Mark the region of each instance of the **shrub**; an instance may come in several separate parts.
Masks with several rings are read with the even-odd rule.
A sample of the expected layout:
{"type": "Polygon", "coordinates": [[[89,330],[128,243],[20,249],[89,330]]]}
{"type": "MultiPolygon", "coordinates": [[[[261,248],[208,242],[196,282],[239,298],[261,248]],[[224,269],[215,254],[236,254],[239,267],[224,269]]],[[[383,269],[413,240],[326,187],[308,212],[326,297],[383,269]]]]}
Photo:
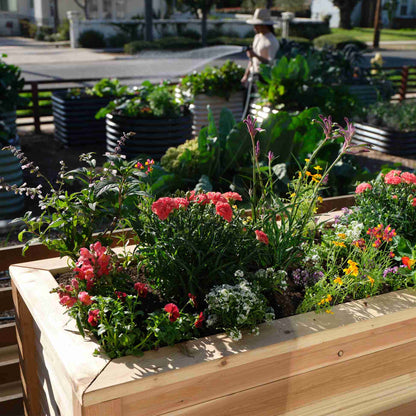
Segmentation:
{"type": "Polygon", "coordinates": [[[327,34],[329,35],[324,35],[317,38],[313,39],[314,46],[320,48],[325,46],[325,45],[333,47],[337,49],[343,49],[347,45],[351,44],[356,45],[359,49],[363,50],[367,49],[367,45],[363,42],[355,38],[342,34],[327,34]]]}
{"type": "Polygon", "coordinates": [[[118,33],[113,35],[106,38],[106,42],[108,46],[116,48],[121,47],[123,47],[129,42],[129,38],[126,34],[122,33],[118,33]]]}
{"type": "Polygon", "coordinates": [[[300,21],[300,22],[291,21],[289,28],[289,34],[290,38],[295,37],[302,37],[311,40],[330,33],[329,24],[324,22],[318,23],[312,23],[304,22],[300,21]]]}
{"type": "Polygon", "coordinates": [[[80,35],[78,40],[81,47],[90,48],[101,48],[105,47],[105,42],[104,35],[100,32],[93,30],[89,30],[85,31],[80,35]]]}
{"type": "Polygon", "coordinates": [[[21,19],[20,21],[19,19],[20,29],[21,35],[25,37],[34,38],[36,34],[37,30],[37,28],[36,24],[32,23],[27,19],[21,19]]]}
{"type": "Polygon", "coordinates": [[[164,37],[157,41],[161,49],[175,50],[190,49],[195,48],[200,46],[199,40],[190,38],[182,37],[164,37]]]}
{"type": "Polygon", "coordinates": [[[124,47],[124,51],[126,54],[130,54],[132,55],[137,53],[143,50],[159,49],[159,45],[157,41],[149,42],[151,41],[137,40],[139,41],[135,41],[125,44],[124,47]]]}
{"type": "Polygon", "coordinates": [[[244,38],[232,37],[220,36],[222,37],[212,38],[207,41],[208,46],[223,45],[236,45],[244,47],[244,46],[248,46],[252,45],[253,41],[253,38],[244,38]]]}

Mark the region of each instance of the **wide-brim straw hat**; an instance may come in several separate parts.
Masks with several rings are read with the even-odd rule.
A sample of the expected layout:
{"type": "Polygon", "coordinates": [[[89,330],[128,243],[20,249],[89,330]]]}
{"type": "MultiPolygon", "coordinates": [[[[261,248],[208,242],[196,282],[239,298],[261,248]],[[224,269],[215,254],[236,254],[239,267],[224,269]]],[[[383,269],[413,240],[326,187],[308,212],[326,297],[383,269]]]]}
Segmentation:
{"type": "Polygon", "coordinates": [[[254,25],[272,25],[275,23],[271,18],[270,10],[268,9],[261,8],[257,8],[254,13],[253,18],[250,19],[246,21],[246,23],[254,25]]]}

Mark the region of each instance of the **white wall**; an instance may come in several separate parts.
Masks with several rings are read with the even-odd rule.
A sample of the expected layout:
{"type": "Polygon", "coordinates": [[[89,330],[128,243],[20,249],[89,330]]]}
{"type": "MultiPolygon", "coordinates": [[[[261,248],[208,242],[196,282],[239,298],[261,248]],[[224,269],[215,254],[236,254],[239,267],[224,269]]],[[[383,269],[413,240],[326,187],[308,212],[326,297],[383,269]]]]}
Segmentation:
{"type": "MultiPolygon", "coordinates": [[[[331,15],[330,23],[330,27],[335,28],[339,27],[340,19],[340,12],[338,8],[334,6],[333,2],[330,0],[312,0],[311,5],[311,19],[322,19],[326,15],[331,15]]],[[[353,25],[358,25],[360,20],[361,2],[359,2],[354,9],[351,16],[351,20],[353,25]]]]}

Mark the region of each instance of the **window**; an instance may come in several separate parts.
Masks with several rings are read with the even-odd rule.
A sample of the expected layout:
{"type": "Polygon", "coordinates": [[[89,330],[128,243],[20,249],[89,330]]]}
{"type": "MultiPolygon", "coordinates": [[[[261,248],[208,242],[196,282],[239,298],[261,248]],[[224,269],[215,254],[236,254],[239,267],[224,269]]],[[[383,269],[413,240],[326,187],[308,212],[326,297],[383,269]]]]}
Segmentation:
{"type": "Polygon", "coordinates": [[[103,18],[106,19],[112,19],[112,0],[103,0],[103,18]]]}
{"type": "Polygon", "coordinates": [[[409,0],[399,0],[398,7],[398,15],[401,16],[407,16],[409,13],[409,0]]]}
{"type": "Polygon", "coordinates": [[[88,3],[88,12],[90,19],[98,19],[98,0],[89,0],[88,3]]]}
{"type": "Polygon", "coordinates": [[[13,12],[17,12],[17,0],[0,0],[0,11],[13,12]]]}
{"type": "Polygon", "coordinates": [[[125,0],[116,0],[115,4],[116,6],[116,19],[124,19],[126,15],[125,4],[125,0]]]}

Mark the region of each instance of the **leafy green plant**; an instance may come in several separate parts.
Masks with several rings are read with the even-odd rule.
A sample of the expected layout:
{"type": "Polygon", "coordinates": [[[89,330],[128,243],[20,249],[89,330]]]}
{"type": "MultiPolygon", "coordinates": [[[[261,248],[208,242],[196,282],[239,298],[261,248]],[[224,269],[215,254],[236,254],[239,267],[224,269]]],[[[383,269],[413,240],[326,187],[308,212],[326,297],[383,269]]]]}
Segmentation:
{"type": "Polygon", "coordinates": [[[19,94],[23,88],[25,81],[21,74],[20,68],[12,64],[8,64],[3,60],[8,56],[4,54],[1,54],[0,59],[0,77],[1,81],[0,84],[0,113],[14,111],[19,104],[25,103],[25,100],[19,94]]]}
{"type": "Polygon", "coordinates": [[[113,79],[103,78],[98,82],[91,88],[86,88],[86,94],[99,97],[120,97],[126,94],[128,90],[128,86],[121,86],[119,79],[113,79]]]}
{"type": "Polygon", "coordinates": [[[241,79],[244,74],[244,68],[229,60],[220,67],[208,67],[199,73],[195,72],[182,78],[180,82],[180,89],[186,92],[190,92],[194,96],[198,94],[205,94],[209,96],[216,96],[223,97],[227,99],[234,93],[241,90],[241,79]]]}
{"type": "Polygon", "coordinates": [[[187,112],[187,107],[182,105],[176,101],[172,86],[166,81],[159,84],[153,84],[148,81],[144,81],[139,88],[134,89],[131,95],[120,98],[112,101],[105,107],[98,111],[95,118],[103,118],[109,113],[114,113],[128,117],[137,118],[174,118],[179,117],[187,112]]]}

